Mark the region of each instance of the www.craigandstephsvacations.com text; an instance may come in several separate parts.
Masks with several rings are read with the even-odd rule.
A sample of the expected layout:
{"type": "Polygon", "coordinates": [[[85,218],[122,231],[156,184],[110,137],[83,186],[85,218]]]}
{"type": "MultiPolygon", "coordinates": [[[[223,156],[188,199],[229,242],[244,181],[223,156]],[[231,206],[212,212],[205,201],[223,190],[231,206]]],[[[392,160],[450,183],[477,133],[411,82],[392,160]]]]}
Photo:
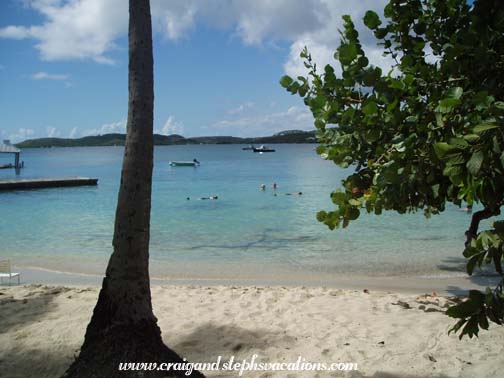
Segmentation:
{"type": "Polygon", "coordinates": [[[231,356],[228,360],[223,360],[222,356],[218,356],[215,362],[189,362],[184,358],[183,362],[175,363],[136,362],[124,362],[119,364],[118,370],[125,371],[151,371],[155,370],[164,371],[185,371],[185,375],[189,376],[194,370],[203,371],[236,371],[240,377],[247,371],[347,371],[358,370],[358,364],[353,362],[334,362],[330,363],[324,362],[311,362],[300,356],[293,362],[269,362],[259,361],[259,355],[255,354],[249,359],[236,360],[235,356],[231,356]]]}

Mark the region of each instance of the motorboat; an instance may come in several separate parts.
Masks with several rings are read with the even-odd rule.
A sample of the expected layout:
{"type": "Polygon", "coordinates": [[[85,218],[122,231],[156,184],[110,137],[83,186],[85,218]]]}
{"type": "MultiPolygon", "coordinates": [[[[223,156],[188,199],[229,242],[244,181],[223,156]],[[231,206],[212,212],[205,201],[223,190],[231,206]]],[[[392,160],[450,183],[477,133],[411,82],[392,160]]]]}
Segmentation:
{"type": "Polygon", "coordinates": [[[267,146],[263,145],[261,145],[261,146],[257,148],[255,147],[252,148],[253,152],[259,153],[268,152],[275,152],[275,149],[268,148],[267,146]]]}
{"type": "Polygon", "coordinates": [[[200,163],[197,159],[193,159],[193,161],[170,161],[169,164],[170,166],[175,167],[196,167],[200,165],[200,163]]]}

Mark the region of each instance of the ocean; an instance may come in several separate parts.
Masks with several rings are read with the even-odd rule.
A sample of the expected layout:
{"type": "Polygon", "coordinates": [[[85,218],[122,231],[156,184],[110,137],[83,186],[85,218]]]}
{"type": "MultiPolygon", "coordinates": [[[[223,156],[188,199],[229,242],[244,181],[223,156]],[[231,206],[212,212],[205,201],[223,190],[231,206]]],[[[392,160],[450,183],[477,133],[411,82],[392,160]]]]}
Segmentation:
{"type": "MultiPolygon", "coordinates": [[[[316,220],[316,211],[333,209],[329,196],[348,172],[321,158],[315,153],[315,145],[299,145],[271,145],[277,152],[260,154],[242,150],[243,145],[215,145],[159,146],[155,147],[150,252],[152,275],[156,277],[205,278],[221,279],[241,277],[294,277],[367,276],[443,276],[464,275],[463,241],[471,217],[452,205],[442,214],[426,220],[422,212],[404,215],[388,212],[379,216],[363,214],[346,229],[332,231],[316,220]],[[197,158],[202,164],[198,167],[170,167],[169,160],[190,160],[197,158]],[[200,200],[210,196],[218,196],[218,200],[200,200]],[[265,184],[266,190],[260,191],[261,184],[265,184]],[[303,195],[285,195],[299,192],[303,195]]],[[[72,272],[102,274],[112,249],[111,245],[123,147],[74,148],[24,149],[21,158],[26,164],[19,178],[84,176],[99,178],[98,187],[86,187],[0,192],[0,256],[10,258],[16,265],[72,272]]],[[[13,170],[0,170],[0,179],[16,177],[13,170]]]]}

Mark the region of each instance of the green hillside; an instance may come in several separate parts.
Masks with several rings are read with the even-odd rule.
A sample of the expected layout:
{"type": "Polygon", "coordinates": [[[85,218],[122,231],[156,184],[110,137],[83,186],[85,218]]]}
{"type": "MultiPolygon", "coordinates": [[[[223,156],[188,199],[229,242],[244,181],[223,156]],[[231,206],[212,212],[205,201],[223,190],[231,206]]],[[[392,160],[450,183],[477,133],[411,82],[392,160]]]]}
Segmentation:
{"type": "MultiPolygon", "coordinates": [[[[252,138],[243,138],[228,136],[217,136],[186,138],[177,134],[167,136],[156,134],[154,136],[154,145],[161,145],[205,144],[244,144],[287,143],[315,143],[315,131],[309,131],[291,130],[278,133],[272,136],[252,138]]],[[[89,136],[75,139],[61,138],[44,138],[30,139],[17,144],[18,148],[37,148],[60,147],[79,147],[102,146],[123,146],[125,142],[125,134],[106,134],[98,136],[89,136]]]]}

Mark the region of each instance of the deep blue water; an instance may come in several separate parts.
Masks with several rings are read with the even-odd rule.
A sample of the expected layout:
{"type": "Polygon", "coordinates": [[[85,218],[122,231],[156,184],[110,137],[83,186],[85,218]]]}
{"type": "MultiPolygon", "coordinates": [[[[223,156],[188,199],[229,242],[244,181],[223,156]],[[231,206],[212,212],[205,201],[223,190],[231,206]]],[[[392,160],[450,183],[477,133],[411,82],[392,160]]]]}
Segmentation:
{"type": "MultiPolygon", "coordinates": [[[[264,271],[289,273],[304,272],[338,274],[397,275],[427,275],[452,274],[444,265],[458,266],[461,262],[464,232],[471,217],[452,206],[443,214],[426,220],[421,213],[406,215],[387,213],[380,216],[366,215],[346,229],[330,231],[314,218],[318,210],[332,208],[329,195],[339,184],[345,172],[330,162],[321,160],[315,152],[315,145],[276,145],[277,153],[256,154],[237,145],[156,146],[153,191],[151,233],[151,267],[158,274],[171,274],[175,272],[188,277],[212,271],[225,275],[232,269],[252,275],[264,271]],[[169,167],[169,160],[190,160],[197,157],[202,163],[200,167],[169,167]],[[210,195],[218,195],[218,200],[197,200],[210,195]],[[288,196],[284,193],[300,192],[302,196],[288,196]],[[264,192],[258,190],[263,182],[267,188],[264,192]],[[274,181],[279,185],[276,191],[271,188],[274,181]]],[[[123,148],[118,147],[27,149],[21,154],[26,166],[19,177],[51,177],[86,176],[99,178],[98,187],[86,187],[6,192],[0,193],[0,256],[9,257],[20,264],[75,271],[85,271],[103,267],[110,253],[115,209],[123,148]]],[[[15,177],[13,170],[0,170],[0,179],[15,177]]]]}

